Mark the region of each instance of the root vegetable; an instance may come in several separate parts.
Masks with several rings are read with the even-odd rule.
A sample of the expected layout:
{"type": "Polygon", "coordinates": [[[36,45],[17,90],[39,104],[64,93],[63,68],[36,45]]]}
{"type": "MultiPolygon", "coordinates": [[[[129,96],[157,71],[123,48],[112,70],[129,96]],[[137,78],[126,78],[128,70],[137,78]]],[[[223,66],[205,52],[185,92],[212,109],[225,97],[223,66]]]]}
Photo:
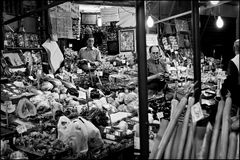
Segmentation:
{"type": "Polygon", "coordinates": [[[230,123],[229,125],[230,119],[230,112],[232,105],[232,101],[231,97],[227,97],[224,108],[223,113],[222,119],[222,123],[221,140],[221,147],[220,158],[225,159],[227,158],[227,153],[228,149],[227,151],[229,136],[229,131],[230,123]]]}
{"type": "Polygon", "coordinates": [[[190,127],[188,137],[186,144],[186,147],[184,147],[184,159],[189,159],[191,158],[191,154],[193,146],[193,140],[195,133],[196,126],[196,122],[193,122],[190,127]]]}
{"type": "Polygon", "coordinates": [[[174,118],[173,117],[173,115],[179,102],[176,98],[177,94],[175,91],[174,96],[174,97],[171,101],[171,112],[170,119],[174,118]]]}
{"type": "Polygon", "coordinates": [[[176,109],[176,111],[174,115],[174,118],[170,121],[168,126],[165,132],[164,133],[161,141],[158,148],[158,152],[156,158],[157,159],[158,159],[162,158],[164,151],[171,136],[173,132],[173,130],[177,122],[178,118],[182,112],[184,108],[187,103],[187,97],[183,97],[178,105],[176,109]]]}
{"type": "Polygon", "coordinates": [[[189,97],[188,102],[187,110],[185,114],[183,123],[182,132],[179,145],[178,149],[177,158],[178,159],[182,159],[183,154],[183,150],[186,140],[188,129],[189,119],[190,115],[191,107],[194,103],[195,102],[195,98],[193,97],[189,97]]]}
{"type": "Polygon", "coordinates": [[[237,143],[237,133],[235,132],[231,132],[229,136],[229,145],[228,150],[227,159],[234,159],[235,158],[237,146],[236,147],[237,143]]]}
{"type": "Polygon", "coordinates": [[[154,140],[154,144],[152,150],[150,154],[149,159],[154,159],[154,158],[156,155],[157,149],[164,133],[168,125],[169,121],[164,119],[162,119],[160,124],[160,128],[157,134],[155,139],[154,140]]]}
{"type": "Polygon", "coordinates": [[[214,127],[211,141],[210,150],[209,159],[215,159],[216,150],[216,146],[218,141],[219,133],[221,122],[223,111],[224,105],[225,103],[223,99],[219,101],[218,106],[217,114],[216,115],[214,127]]]}
{"type": "Polygon", "coordinates": [[[173,135],[172,133],[171,137],[167,145],[167,147],[164,154],[164,159],[171,159],[171,155],[173,143],[176,135],[177,129],[176,125],[173,132],[173,135]]]}
{"type": "Polygon", "coordinates": [[[163,135],[162,139],[158,147],[158,152],[155,158],[155,159],[159,159],[162,158],[164,152],[168,142],[173,132],[173,130],[177,122],[179,117],[186,105],[188,100],[189,95],[193,89],[194,87],[197,83],[197,81],[188,91],[186,95],[180,100],[180,102],[177,107],[176,110],[173,115],[174,117],[169,123],[169,124],[166,130],[163,135]]]}
{"type": "Polygon", "coordinates": [[[240,137],[238,136],[240,136],[238,132],[237,137],[237,146],[235,159],[239,159],[239,153],[240,147],[239,149],[240,143],[240,137]]]}
{"type": "Polygon", "coordinates": [[[212,135],[212,130],[213,132],[212,127],[210,123],[210,121],[207,126],[205,135],[203,140],[203,144],[202,144],[198,159],[207,159],[208,157],[210,146],[210,142],[212,135]]]}

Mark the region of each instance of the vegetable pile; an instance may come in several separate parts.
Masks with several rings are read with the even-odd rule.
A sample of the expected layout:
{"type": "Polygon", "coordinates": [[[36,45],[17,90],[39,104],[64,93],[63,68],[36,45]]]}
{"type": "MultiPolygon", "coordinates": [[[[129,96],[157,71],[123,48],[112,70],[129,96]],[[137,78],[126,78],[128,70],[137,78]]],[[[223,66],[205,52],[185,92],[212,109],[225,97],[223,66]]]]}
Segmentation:
{"type": "Polygon", "coordinates": [[[232,105],[231,97],[227,97],[227,98],[224,102],[223,98],[218,104],[218,108],[214,124],[208,122],[206,127],[201,127],[204,128],[203,133],[197,132],[201,130],[197,127],[197,122],[192,120],[192,111],[191,109],[195,102],[194,96],[187,97],[190,94],[186,94],[177,104],[176,100],[176,107],[173,111],[172,115],[169,122],[165,119],[161,119],[160,128],[156,137],[154,141],[154,146],[150,154],[150,159],[239,159],[239,114],[231,118],[230,113],[232,105]],[[185,109],[183,122],[179,124],[179,118],[185,109]],[[202,140],[200,137],[201,134],[202,140]]]}

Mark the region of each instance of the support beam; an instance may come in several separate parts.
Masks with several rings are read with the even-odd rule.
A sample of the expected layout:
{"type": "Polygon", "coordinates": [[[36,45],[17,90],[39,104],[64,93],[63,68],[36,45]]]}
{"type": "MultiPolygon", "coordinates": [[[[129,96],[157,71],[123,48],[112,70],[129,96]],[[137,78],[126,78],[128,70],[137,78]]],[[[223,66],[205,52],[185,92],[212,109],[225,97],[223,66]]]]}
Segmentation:
{"type": "Polygon", "coordinates": [[[240,34],[239,29],[240,25],[239,24],[239,15],[240,15],[239,11],[240,7],[239,6],[239,1],[238,3],[238,7],[237,5],[238,9],[238,14],[236,20],[236,39],[239,39],[240,38],[239,35],[240,34]]]}
{"type": "MultiPolygon", "coordinates": [[[[5,26],[1,25],[0,32],[0,49],[3,50],[4,46],[4,27],[5,26]]],[[[0,16],[0,22],[2,25],[3,21],[3,11],[1,11],[0,16]]],[[[3,8],[3,0],[1,0],[0,4],[0,8],[4,9],[3,8]]],[[[2,53],[0,50],[1,54],[0,52],[0,58],[2,56],[1,53],[2,53]]]]}
{"type": "Polygon", "coordinates": [[[196,101],[198,101],[200,97],[201,91],[201,65],[200,61],[201,57],[200,52],[200,41],[199,22],[200,18],[199,17],[199,5],[198,0],[191,0],[192,16],[192,27],[193,45],[193,60],[194,78],[194,82],[198,82],[194,89],[195,91],[195,97],[196,101]]]}
{"type": "Polygon", "coordinates": [[[2,23],[4,25],[10,24],[11,23],[22,19],[26,17],[28,17],[34,14],[48,9],[61,4],[66,2],[69,0],[64,0],[60,1],[55,1],[52,3],[48,5],[37,9],[32,11],[30,11],[27,13],[23,15],[15,17],[2,23]]]}
{"type": "MultiPolygon", "coordinates": [[[[173,16],[162,19],[154,22],[154,24],[155,24],[167,21],[173,19],[187,15],[192,13],[192,10],[188,11],[187,11],[173,16]]],[[[199,8],[200,15],[204,10],[208,9],[221,5],[227,3],[231,1],[222,1],[220,2],[216,5],[208,4],[206,7],[202,6],[199,8]]]]}
{"type": "Polygon", "coordinates": [[[149,153],[149,138],[148,119],[148,107],[147,102],[148,104],[147,93],[147,66],[146,45],[146,34],[145,13],[145,5],[146,1],[138,0],[136,0],[136,37],[137,41],[136,45],[137,47],[138,61],[138,76],[139,96],[139,113],[140,133],[140,159],[148,159],[149,153]]]}
{"type": "Polygon", "coordinates": [[[97,5],[112,6],[119,6],[130,7],[134,7],[135,5],[135,1],[124,0],[120,1],[105,1],[107,0],[102,1],[90,0],[91,1],[87,0],[72,0],[73,3],[79,4],[82,5],[80,4],[93,5],[97,5]]]}

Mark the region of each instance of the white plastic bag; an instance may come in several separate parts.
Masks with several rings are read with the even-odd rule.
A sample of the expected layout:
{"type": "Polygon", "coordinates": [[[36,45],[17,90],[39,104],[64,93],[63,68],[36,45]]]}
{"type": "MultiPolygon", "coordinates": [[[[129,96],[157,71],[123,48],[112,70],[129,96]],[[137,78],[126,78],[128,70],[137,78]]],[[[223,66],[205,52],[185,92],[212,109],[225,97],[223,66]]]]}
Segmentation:
{"type": "Polygon", "coordinates": [[[70,119],[65,116],[61,116],[59,119],[57,126],[58,130],[58,139],[59,139],[63,141],[63,143],[67,143],[68,138],[72,128],[72,123],[70,119]]]}
{"type": "Polygon", "coordinates": [[[86,153],[88,150],[88,133],[86,128],[82,121],[81,121],[78,119],[76,119],[72,121],[65,116],[61,116],[58,123],[58,139],[62,140],[65,144],[67,144],[71,146],[73,150],[73,153],[77,155],[78,156],[82,153],[86,153]]]}
{"type": "Polygon", "coordinates": [[[79,120],[83,121],[87,129],[88,135],[88,145],[89,149],[99,149],[101,146],[102,148],[103,142],[99,129],[91,122],[81,117],[78,117],[79,120]]]}
{"type": "Polygon", "coordinates": [[[83,122],[78,119],[74,119],[72,123],[73,127],[73,131],[70,136],[71,138],[70,142],[73,148],[73,150],[77,155],[77,156],[81,153],[86,153],[88,150],[88,132],[86,127],[83,123],[83,122]]]}

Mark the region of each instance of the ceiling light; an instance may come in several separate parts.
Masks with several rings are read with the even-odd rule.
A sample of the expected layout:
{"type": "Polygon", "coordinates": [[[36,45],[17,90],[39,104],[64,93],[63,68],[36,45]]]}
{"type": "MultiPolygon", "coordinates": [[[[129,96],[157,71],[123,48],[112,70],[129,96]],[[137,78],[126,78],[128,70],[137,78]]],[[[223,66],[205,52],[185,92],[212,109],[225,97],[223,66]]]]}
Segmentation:
{"type": "Polygon", "coordinates": [[[210,1],[211,4],[216,5],[220,2],[218,1],[210,1]]]}
{"type": "Polygon", "coordinates": [[[216,23],[216,25],[218,28],[222,28],[224,26],[224,22],[222,18],[220,17],[222,16],[218,16],[216,23]]]}
{"type": "Polygon", "coordinates": [[[147,22],[147,26],[151,28],[152,26],[153,28],[154,22],[151,16],[148,16],[147,22]]]}

